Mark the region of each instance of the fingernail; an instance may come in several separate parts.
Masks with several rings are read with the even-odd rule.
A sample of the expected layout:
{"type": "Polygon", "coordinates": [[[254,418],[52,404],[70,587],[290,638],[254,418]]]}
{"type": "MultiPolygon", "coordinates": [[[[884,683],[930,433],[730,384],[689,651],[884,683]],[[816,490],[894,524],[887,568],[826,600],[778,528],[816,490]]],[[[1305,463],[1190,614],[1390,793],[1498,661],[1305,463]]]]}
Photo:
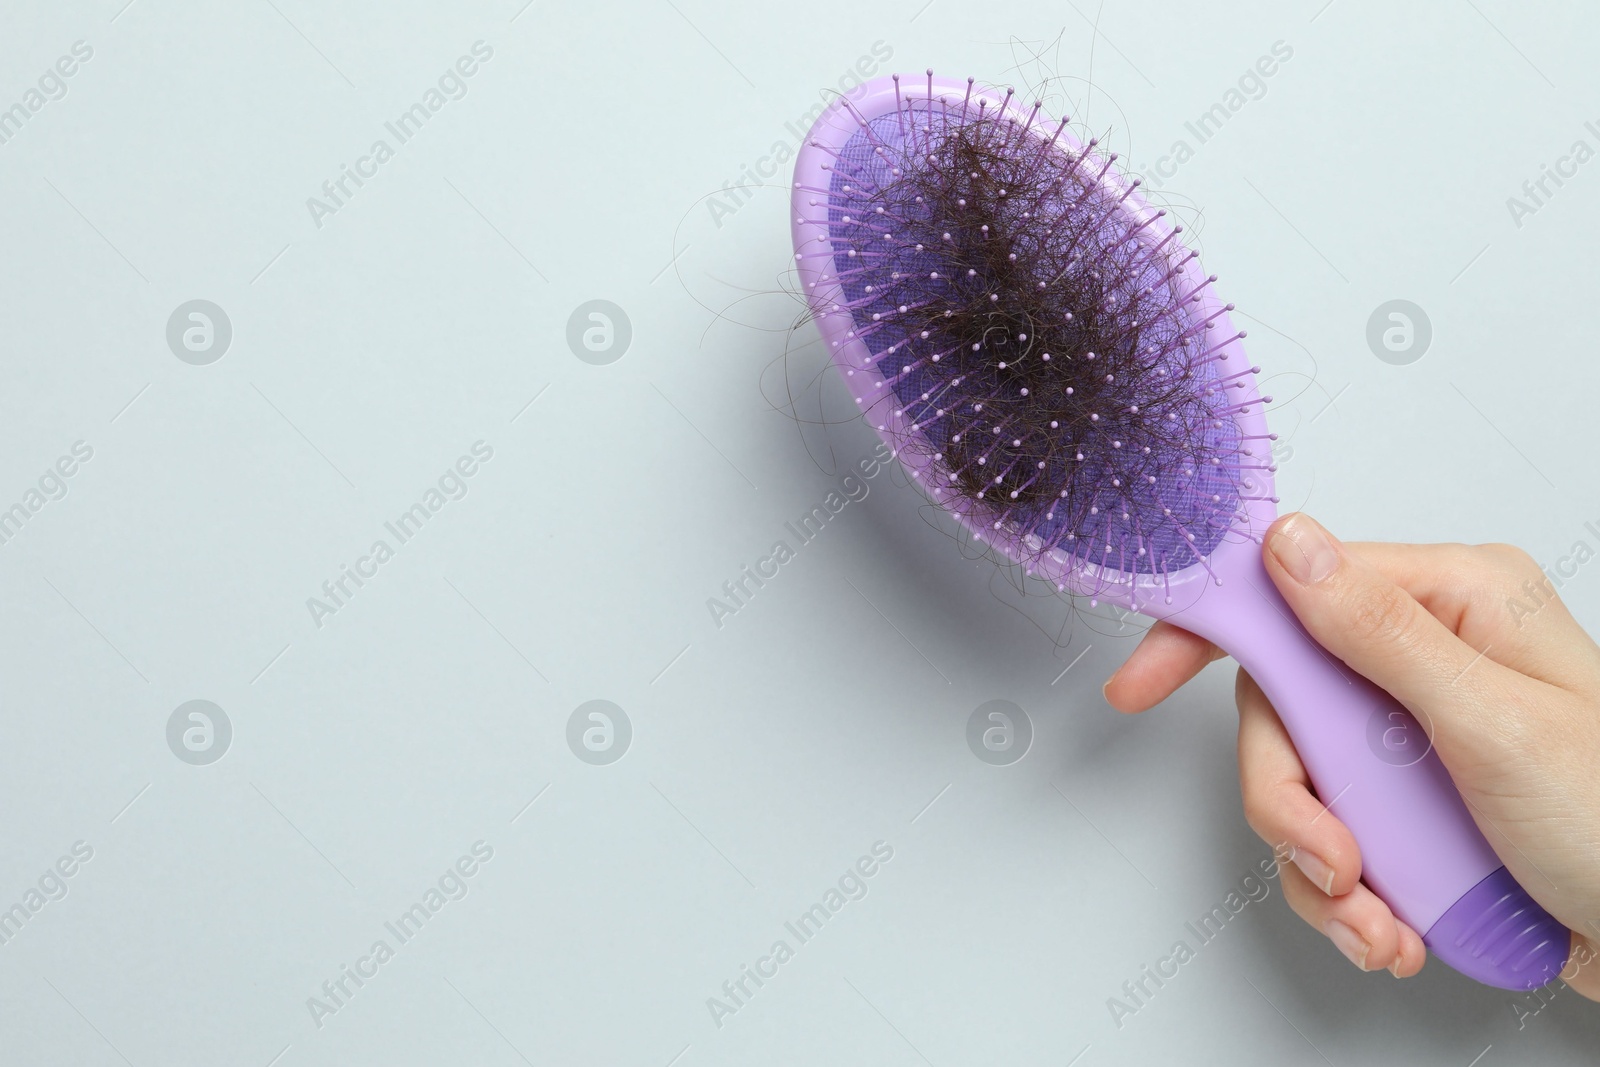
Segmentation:
{"type": "Polygon", "coordinates": [[[1401,957],[1397,956],[1388,969],[1392,975],[1398,979],[1400,978],[1399,970],[1401,962],[1401,957]]]}
{"type": "Polygon", "coordinates": [[[1306,516],[1296,515],[1274,533],[1269,542],[1270,551],[1281,566],[1300,584],[1313,584],[1326,578],[1338,568],[1339,556],[1331,537],[1318,523],[1306,516]]]}
{"type": "Polygon", "coordinates": [[[1296,847],[1291,854],[1293,862],[1309,880],[1327,895],[1333,896],[1334,869],[1316,854],[1296,847]]]}
{"type": "Polygon", "coordinates": [[[1371,947],[1352,927],[1336,919],[1328,919],[1323,926],[1323,932],[1348,959],[1363,971],[1367,970],[1366,960],[1371,947]]]}
{"type": "Polygon", "coordinates": [[[1313,585],[1339,569],[1339,551],[1333,544],[1333,537],[1316,520],[1305,515],[1297,515],[1281,525],[1267,544],[1278,564],[1302,585],[1313,585]]]}

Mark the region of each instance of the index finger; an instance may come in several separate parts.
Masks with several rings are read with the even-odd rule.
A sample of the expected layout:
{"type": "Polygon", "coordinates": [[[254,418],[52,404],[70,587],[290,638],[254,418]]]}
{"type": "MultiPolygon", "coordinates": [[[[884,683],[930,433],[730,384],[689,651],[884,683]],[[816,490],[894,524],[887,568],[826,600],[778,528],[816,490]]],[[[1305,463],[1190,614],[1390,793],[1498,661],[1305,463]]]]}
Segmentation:
{"type": "Polygon", "coordinates": [[[1166,621],[1158,621],[1147,632],[1136,649],[1106,683],[1103,690],[1106,699],[1112,707],[1125,713],[1141,712],[1161,702],[1211,663],[1224,657],[1225,653],[1209,641],[1166,621]]]}

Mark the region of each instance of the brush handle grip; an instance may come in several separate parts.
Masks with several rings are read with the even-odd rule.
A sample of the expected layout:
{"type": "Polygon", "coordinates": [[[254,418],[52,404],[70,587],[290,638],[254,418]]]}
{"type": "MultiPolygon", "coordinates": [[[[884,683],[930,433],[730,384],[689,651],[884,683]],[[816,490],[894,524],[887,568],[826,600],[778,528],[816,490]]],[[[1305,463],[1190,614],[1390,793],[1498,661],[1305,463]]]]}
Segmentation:
{"type": "Polygon", "coordinates": [[[1205,636],[1228,652],[1251,674],[1278,712],[1323,804],[1353,832],[1361,852],[1363,881],[1406,923],[1421,933],[1433,954],[1455,969],[1486,984],[1511,989],[1532,989],[1555,978],[1566,959],[1571,933],[1536,904],[1512,878],[1480,832],[1422,725],[1395,699],[1321,648],[1301,625],[1268,576],[1257,552],[1248,554],[1229,570],[1224,586],[1214,587],[1170,621],[1205,636]]]}

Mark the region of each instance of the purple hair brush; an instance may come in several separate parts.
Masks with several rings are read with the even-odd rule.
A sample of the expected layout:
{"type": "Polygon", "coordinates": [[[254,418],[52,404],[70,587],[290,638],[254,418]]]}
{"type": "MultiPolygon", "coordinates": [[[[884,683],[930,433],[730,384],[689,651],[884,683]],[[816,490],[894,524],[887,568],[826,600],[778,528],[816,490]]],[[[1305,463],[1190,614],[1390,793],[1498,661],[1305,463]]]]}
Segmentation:
{"type": "Polygon", "coordinates": [[[792,219],[799,278],[830,354],[865,416],[931,498],[999,553],[1066,591],[1098,598],[1181,626],[1216,642],[1252,674],[1277,709],[1321,797],[1351,829],[1361,848],[1364,882],[1451,967],[1486,984],[1525,991],[1556,978],[1566,959],[1570,935],[1517,885],[1485,841],[1421,728],[1401,705],[1319,647],[1296,621],[1260,562],[1260,540],[1276,514],[1265,403],[1228,313],[1164,212],[1152,209],[1106,156],[1011,97],[928,74],[925,79],[879,78],[833,104],[815,123],[796,161],[792,219]]]}

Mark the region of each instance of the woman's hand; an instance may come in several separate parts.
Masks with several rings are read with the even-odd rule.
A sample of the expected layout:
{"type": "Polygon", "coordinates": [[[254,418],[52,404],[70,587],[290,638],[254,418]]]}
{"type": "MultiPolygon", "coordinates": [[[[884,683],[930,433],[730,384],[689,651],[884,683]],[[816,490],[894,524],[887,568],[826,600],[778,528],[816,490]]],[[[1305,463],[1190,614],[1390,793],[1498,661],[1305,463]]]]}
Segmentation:
{"type": "MultiPolygon", "coordinates": [[[[1265,540],[1264,559],[1274,583],[1312,636],[1350,667],[1385,689],[1432,729],[1432,741],[1485,837],[1521,885],[1549,912],[1573,931],[1573,955],[1562,978],[1590,999],[1600,1000],[1600,649],[1560,602],[1549,579],[1526,553],[1508,546],[1341,544],[1309,517],[1291,514],[1274,523],[1265,540]]],[[[1240,716],[1238,751],[1245,816],[1256,833],[1282,851],[1284,893],[1291,907],[1365,971],[1384,968],[1402,978],[1420,971],[1426,955],[1422,939],[1361,883],[1361,855],[1351,832],[1318,801],[1281,721],[1255,682],[1241,670],[1235,687],[1240,716]]],[[[1105,686],[1106,699],[1118,710],[1137,713],[1158,703],[1223,653],[1209,643],[1171,624],[1159,621],[1105,686]]]]}

